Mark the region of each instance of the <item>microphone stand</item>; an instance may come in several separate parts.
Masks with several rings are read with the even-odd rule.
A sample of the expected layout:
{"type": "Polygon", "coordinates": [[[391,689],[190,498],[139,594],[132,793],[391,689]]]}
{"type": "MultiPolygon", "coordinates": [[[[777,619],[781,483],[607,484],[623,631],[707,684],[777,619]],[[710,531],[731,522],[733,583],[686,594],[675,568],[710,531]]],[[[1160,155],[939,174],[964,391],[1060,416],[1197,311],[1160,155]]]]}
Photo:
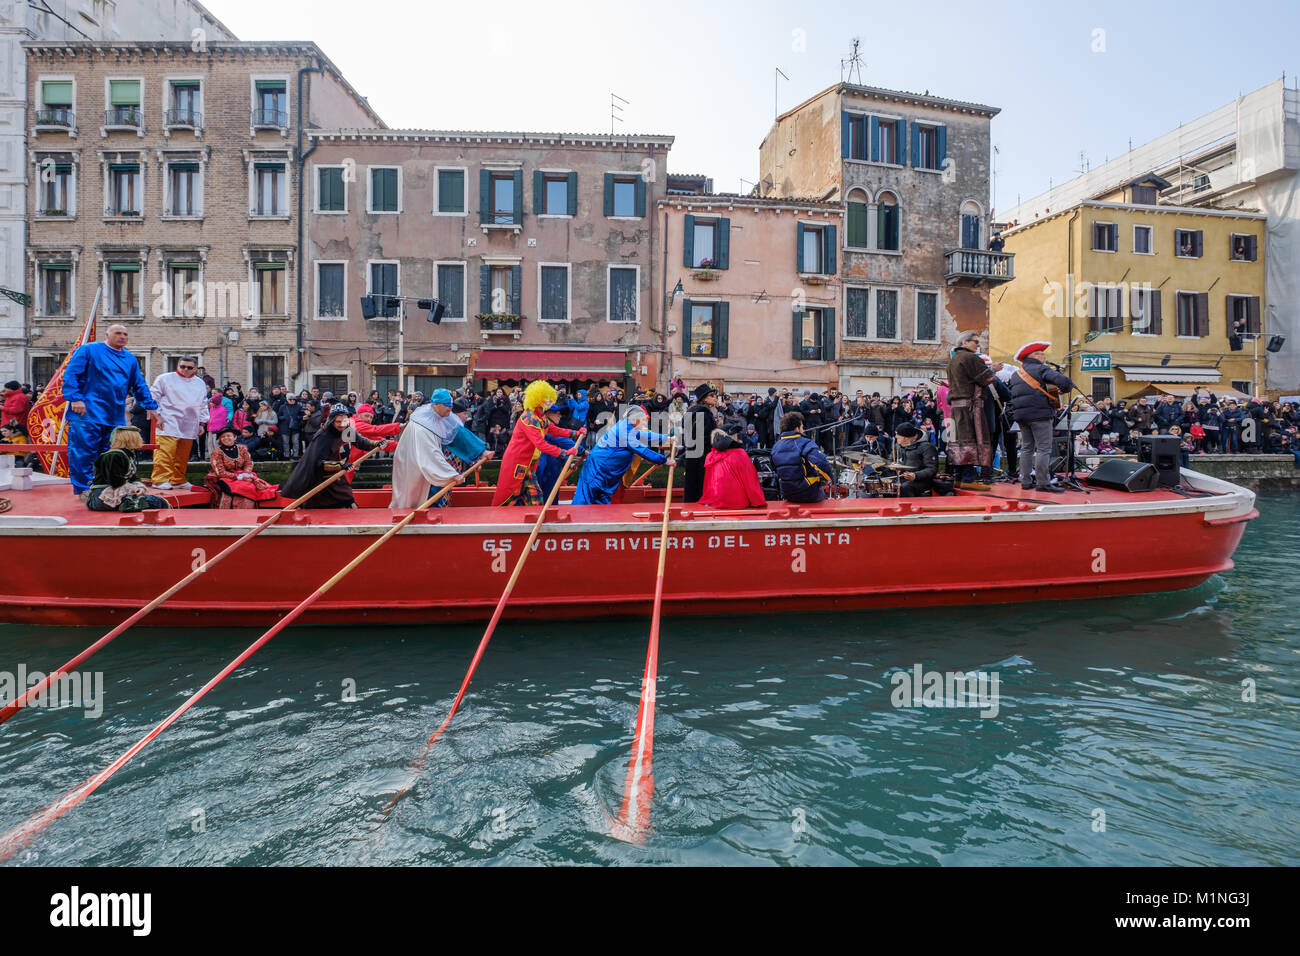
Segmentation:
{"type": "MultiPolygon", "coordinates": [[[[1072,416],[1071,402],[1066,402],[1064,411],[1065,415],[1067,438],[1066,473],[1060,483],[1083,493],[1090,494],[1090,490],[1083,487],[1075,477],[1075,471],[1077,466],[1072,416]]],[[[1090,397],[1086,395],[1071,380],[1071,390],[1077,393],[1096,409],[1096,404],[1090,397]]],[[[1048,363],[1059,372],[1061,369],[1059,365],[1048,363]]]]}

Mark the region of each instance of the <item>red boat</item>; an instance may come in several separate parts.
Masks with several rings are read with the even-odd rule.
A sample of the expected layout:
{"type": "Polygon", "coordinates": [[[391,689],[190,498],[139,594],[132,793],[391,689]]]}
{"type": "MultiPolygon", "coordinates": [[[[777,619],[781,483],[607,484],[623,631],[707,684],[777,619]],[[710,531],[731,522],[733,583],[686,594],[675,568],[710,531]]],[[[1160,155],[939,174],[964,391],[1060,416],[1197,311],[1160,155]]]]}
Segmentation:
{"type": "MultiPolygon", "coordinates": [[[[1183,488],[1134,493],[1098,488],[1046,496],[1001,483],[988,492],[929,498],[848,498],[801,506],[771,501],[762,509],[727,511],[672,505],[663,613],[707,615],[1070,599],[1184,589],[1226,570],[1248,522],[1257,515],[1252,491],[1194,472],[1182,471],[1183,488]]],[[[178,508],[134,514],[88,511],[62,481],[5,493],[13,507],[0,517],[0,540],[8,557],[0,590],[0,620],[34,624],[111,624],[143,606],[268,516],[265,510],[215,510],[185,505],[206,503],[206,492],[169,493],[178,508]]],[[[491,614],[540,508],[489,508],[490,488],[456,489],[450,506],[420,515],[303,616],[304,623],[389,623],[486,619],[491,614]]],[[[648,616],[654,593],[663,490],[632,487],[624,504],[603,506],[556,505],[549,514],[504,614],[518,619],[648,616]]],[[[358,510],[295,511],[249,542],[238,559],[219,564],[149,615],[148,624],[270,624],[286,613],[405,513],[388,509],[388,490],[357,490],[358,510]],[[274,574],[249,574],[249,568],[274,568],[274,574]]]]}

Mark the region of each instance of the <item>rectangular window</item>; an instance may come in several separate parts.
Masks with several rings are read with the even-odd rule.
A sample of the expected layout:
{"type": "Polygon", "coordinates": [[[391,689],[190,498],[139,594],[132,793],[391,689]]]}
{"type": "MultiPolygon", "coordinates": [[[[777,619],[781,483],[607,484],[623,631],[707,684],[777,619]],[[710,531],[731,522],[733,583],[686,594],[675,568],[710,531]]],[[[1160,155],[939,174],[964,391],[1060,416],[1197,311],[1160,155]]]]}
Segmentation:
{"type": "MultiPolygon", "coordinates": [[[[372,296],[383,297],[400,295],[398,264],[393,262],[370,262],[368,277],[369,281],[368,294],[372,296]]],[[[397,317],[400,306],[395,307],[381,301],[376,304],[376,315],[380,318],[397,317]]]]}
{"type": "Polygon", "coordinates": [[[288,126],[287,99],[287,85],[285,80],[256,80],[255,84],[253,126],[282,128],[288,126]]]}
{"type": "Polygon", "coordinates": [[[716,267],[717,263],[716,252],[716,243],[717,227],[715,221],[695,219],[693,235],[693,260],[692,265],[696,267],[711,268],[716,267]]]}
{"type": "Polygon", "coordinates": [[[876,333],[874,337],[878,339],[895,340],[899,338],[898,321],[898,290],[876,289],[876,333]]]}
{"type": "Polygon", "coordinates": [[[285,265],[281,263],[264,263],[255,263],[259,315],[286,315],[286,300],[285,265]]]}
{"type": "Polygon", "coordinates": [[[800,334],[801,348],[800,357],[805,360],[823,360],[823,317],[821,309],[807,309],[801,315],[801,330],[800,334]]]}
{"type": "Polygon", "coordinates": [[[464,319],[465,277],[465,264],[437,264],[437,297],[444,307],[444,319],[464,319]]]}
{"type": "Polygon", "coordinates": [[[465,171],[458,169],[439,169],[437,175],[437,212],[445,214],[461,214],[465,212],[465,171]]]}
{"type": "Polygon", "coordinates": [[[1107,333],[1123,331],[1122,305],[1122,290],[1118,287],[1093,285],[1090,290],[1090,330],[1107,333]]]}
{"type": "Polygon", "coordinates": [[[331,392],[335,395],[346,395],[348,391],[348,376],[344,374],[312,374],[312,385],[323,393],[327,391],[331,392]]]}
{"type": "Polygon", "coordinates": [[[346,212],[346,197],[344,173],[344,167],[317,167],[317,211],[322,212],[346,212]]]}
{"type": "Polygon", "coordinates": [[[109,81],[108,109],[106,111],[105,126],[126,126],[137,127],[142,126],[140,80],[122,80],[114,79],[109,81]]]}
{"type": "Polygon", "coordinates": [[[167,126],[196,127],[202,126],[200,108],[200,80],[175,80],[170,82],[170,105],[166,118],[167,126]]]}
{"type": "Polygon", "coordinates": [[[824,272],[823,248],[824,244],[823,231],[821,227],[803,226],[801,253],[802,264],[799,271],[803,273],[820,273],[824,272]]]}
{"type": "Polygon", "coordinates": [[[613,216],[618,217],[632,217],[636,215],[636,204],[635,200],[636,188],[636,179],[616,178],[613,185],[613,216]]]}
{"type": "Polygon", "coordinates": [[[200,172],[198,163],[171,163],[168,167],[169,205],[168,214],[174,216],[196,216],[201,214],[200,172]]]}
{"type": "Polygon", "coordinates": [[[846,292],[846,316],[845,335],[849,337],[866,338],[870,336],[869,319],[870,290],[863,288],[848,288],[846,292]]]}
{"type": "Polygon", "coordinates": [[[109,278],[109,305],[112,315],[123,316],[139,316],[139,271],[140,267],[138,263],[109,263],[107,266],[109,278]]]}
{"type": "Polygon", "coordinates": [[[44,107],[49,110],[53,110],[65,108],[70,110],[73,105],[73,84],[71,80],[47,80],[41,82],[41,100],[44,107]]]}
{"type": "Polygon", "coordinates": [[[850,201],[847,205],[848,216],[847,231],[847,247],[865,249],[869,247],[868,219],[868,204],[860,202],[850,201]]]}
{"type": "Polygon", "coordinates": [[[32,376],[31,380],[34,387],[39,389],[44,387],[54,375],[63,360],[63,356],[34,356],[31,361],[32,376]]]}
{"type": "Polygon", "coordinates": [[[66,216],[71,214],[71,198],[73,194],[73,168],[71,163],[59,163],[47,158],[38,163],[38,172],[41,183],[38,213],[47,216],[66,216]]]}
{"type": "Polygon", "coordinates": [[[370,168],[370,213],[397,213],[399,209],[399,169],[390,167],[370,168]]]}
{"type": "Polygon", "coordinates": [[[917,130],[918,156],[913,164],[919,168],[935,170],[940,168],[939,143],[939,128],[917,124],[917,130]]]}
{"type": "Polygon", "coordinates": [[[1130,329],[1133,335],[1158,335],[1161,331],[1158,325],[1157,307],[1153,304],[1158,293],[1156,290],[1149,288],[1132,288],[1130,329]]]}
{"type": "Polygon", "coordinates": [[[281,356],[256,355],[251,357],[252,386],[257,388],[262,396],[269,396],[272,389],[286,383],[285,368],[285,359],[281,356]]]}
{"type": "Polygon", "coordinates": [[[932,292],[917,292],[917,307],[915,340],[920,341],[938,341],[937,316],[938,293],[932,292]]]}
{"type": "Polygon", "coordinates": [[[886,197],[880,199],[877,206],[877,250],[900,251],[900,217],[898,204],[886,197]]]}
{"type": "Polygon", "coordinates": [[[567,174],[555,175],[547,174],[544,179],[544,213],[548,215],[568,215],[569,203],[569,180],[567,174]]]}
{"type": "Polygon", "coordinates": [[[1229,253],[1231,261],[1252,262],[1257,261],[1257,236],[1245,234],[1230,234],[1230,240],[1229,253]]]}
{"type": "Polygon", "coordinates": [[[515,212],[518,199],[515,190],[515,178],[512,172],[497,173],[491,174],[492,223],[497,224],[511,224],[515,222],[515,212]]]}
{"type": "Polygon", "coordinates": [[[1153,230],[1151,226],[1143,226],[1139,225],[1134,227],[1133,248],[1134,253],[1141,254],[1153,254],[1153,243],[1152,238],[1153,230]]]}
{"type": "Polygon", "coordinates": [[[1198,299],[1198,295],[1194,293],[1179,292],[1176,297],[1177,303],[1177,335],[1187,337],[1200,337],[1200,330],[1198,299]]]}
{"type": "Polygon", "coordinates": [[[489,271],[489,286],[491,290],[490,311],[494,314],[513,314],[512,275],[512,267],[503,265],[492,265],[489,271]]]}
{"type": "Polygon", "coordinates": [[[1231,294],[1226,299],[1227,334],[1230,336],[1244,334],[1258,334],[1262,332],[1260,317],[1260,300],[1258,296],[1231,294]]]}
{"type": "Polygon", "coordinates": [[[287,175],[284,163],[256,163],[254,167],[254,187],[255,191],[254,216],[284,216],[288,215],[287,196],[287,175]]]}
{"type": "Polygon", "coordinates": [[[964,212],[961,216],[961,237],[963,249],[982,249],[980,240],[981,232],[981,216],[964,212]]]}
{"type": "Polygon", "coordinates": [[[848,126],[849,142],[847,156],[854,159],[865,160],[869,159],[867,134],[868,128],[867,117],[860,115],[850,115],[848,119],[848,126]]]}
{"type": "Polygon", "coordinates": [[[1230,384],[1233,389],[1242,394],[1250,396],[1255,394],[1252,381],[1248,380],[1231,380],[1230,384]]]}
{"type": "Polygon", "coordinates": [[[1117,225],[1113,223],[1094,222],[1092,228],[1093,232],[1092,251],[1114,252],[1117,250],[1117,225]]]}
{"type": "Polygon", "coordinates": [[[139,164],[129,163],[111,165],[109,169],[109,215],[124,216],[139,216],[141,212],[141,176],[139,164]]]}
{"type": "Polygon", "coordinates": [[[539,321],[568,321],[569,271],[567,266],[544,266],[540,267],[540,288],[539,321]]]}
{"type": "Polygon", "coordinates": [[[346,272],[346,263],[317,263],[317,317],[322,318],[346,318],[345,294],[346,272]]]}
{"type": "Polygon", "coordinates": [[[1113,397],[1113,376],[1092,376],[1091,381],[1092,397],[1094,401],[1100,401],[1104,399],[1113,397]]]}
{"type": "Polygon", "coordinates": [[[638,270],[633,267],[610,267],[608,275],[609,320],[613,322],[635,322],[639,321],[638,270]]]}
{"type": "Polygon", "coordinates": [[[173,262],[168,265],[168,290],[170,302],[170,314],[175,317],[195,317],[202,314],[202,301],[199,282],[199,266],[198,262],[186,263],[173,262]]]}
{"type": "Polygon", "coordinates": [[[714,351],[715,317],[715,303],[692,303],[691,312],[690,345],[690,355],[694,357],[713,357],[714,351]]]}
{"type": "Polygon", "coordinates": [[[48,316],[61,316],[70,314],[70,287],[71,265],[66,263],[45,264],[40,268],[42,314],[48,316]]]}
{"type": "Polygon", "coordinates": [[[1186,258],[1200,258],[1202,254],[1202,231],[1198,230],[1176,229],[1175,234],[1175,256],[1186,258]]]}

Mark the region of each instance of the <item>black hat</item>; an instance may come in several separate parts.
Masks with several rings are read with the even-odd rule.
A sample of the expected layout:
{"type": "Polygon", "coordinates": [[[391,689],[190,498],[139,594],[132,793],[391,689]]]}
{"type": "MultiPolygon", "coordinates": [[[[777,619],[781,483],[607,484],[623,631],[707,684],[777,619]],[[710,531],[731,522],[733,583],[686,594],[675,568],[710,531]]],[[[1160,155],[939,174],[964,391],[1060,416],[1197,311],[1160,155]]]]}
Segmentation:
{"type": "Polygon", "coordinates": [[[464,398],[457,398],[453,403],[452,408],[453,412],[467,412],[471,410],[470,402],[464,398]]]}
{"type": "Polygon", "coordinates": [[[227,432],[237,437],[238,437],[238,432],[233,427],[228,425],[220,429],[217,434],[218,438],[227,432]]]}
{"type": "Polygon", "coordinates": [[[919,435],[918,429],[912,424],[908,422],[904,422],[896,428],[895,433],[898,437],[915,437],[919,435]]]}
{"type": "Polygon", "coordinates": [[[17,390],[21,388],[21,383],[16,380],[12,380],[5,383],[4,388],[12,390],[17,390]]]}
{"type": "Polygon", "coordinates": [[[712,385],[706,382],[696,387],[692,393],[697,402],[701,401],[708,395],[718,391],[712,385]]]}
{"type": "Polygon", "coordinates": [[[870,423],[865,426],[864,431],[864,435],[879,436],[879,431],[877,427],[874,423],[870,423]]]}

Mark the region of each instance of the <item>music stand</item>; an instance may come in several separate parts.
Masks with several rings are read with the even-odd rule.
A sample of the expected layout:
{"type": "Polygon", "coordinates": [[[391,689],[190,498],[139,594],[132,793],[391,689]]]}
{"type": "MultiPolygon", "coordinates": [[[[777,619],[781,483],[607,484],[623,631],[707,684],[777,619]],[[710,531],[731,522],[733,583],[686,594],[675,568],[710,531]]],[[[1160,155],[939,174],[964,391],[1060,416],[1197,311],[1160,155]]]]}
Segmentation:
{"type": "Polygon", "coordinates": [[[1096,411],[1086,411],[1072,412],[1067,409],[1054,424],[1054,433],[1065,431],[1067,438],[1066,473],[1060,484],[1085,492],[1089,491],[1075,479],[1076,464],[1074,435],[1088,429],[1101,415],[1096,411]]]}

